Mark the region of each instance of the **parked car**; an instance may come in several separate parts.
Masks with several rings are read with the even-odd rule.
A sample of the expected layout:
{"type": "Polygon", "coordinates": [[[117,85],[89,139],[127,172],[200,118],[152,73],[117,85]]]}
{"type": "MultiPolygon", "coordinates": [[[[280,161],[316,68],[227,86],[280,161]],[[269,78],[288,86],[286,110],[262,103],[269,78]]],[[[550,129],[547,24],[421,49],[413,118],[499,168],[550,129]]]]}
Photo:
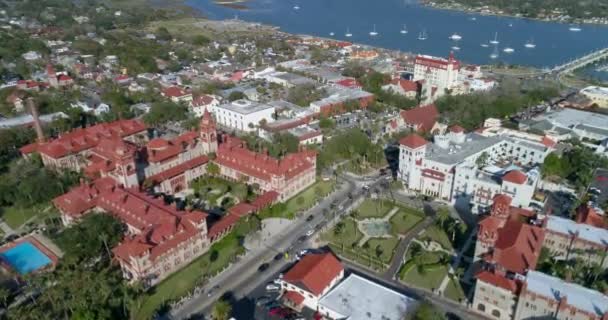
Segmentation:
{"type": "Polygon", "coordinates": [[[314,218],[314,216],[313,215],[309,215],[306,219],[307,222],[309,222],[313,220],[314,218]]]}
{"type": "Polygon", "coordinates": [[[308,237],[312,236],[314,233],[314,229],[311,229],[307,231],[305,235],[308,237]]]}
{"type": "Polygon", "coordinates": [[[268,285],[267,283],[266,290],[269,291],[276,291],[280,290],[280,286],[277,286],[279,285],[273,283],[269,283],[268,285]]]}

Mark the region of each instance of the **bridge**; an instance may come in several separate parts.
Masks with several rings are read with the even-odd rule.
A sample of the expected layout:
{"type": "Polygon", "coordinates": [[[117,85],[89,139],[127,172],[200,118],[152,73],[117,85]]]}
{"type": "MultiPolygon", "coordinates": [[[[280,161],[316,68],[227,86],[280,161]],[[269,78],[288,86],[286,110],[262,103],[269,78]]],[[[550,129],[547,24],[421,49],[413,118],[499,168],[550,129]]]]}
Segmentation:
{"type": "Polygon", "coordinates": [[[608,57],[608,48],[604,48],[592,52],[586,55],[576,59],[572,60],[561,65],[557,66],[550,70],[551,72],[558,73],[567,73],[583,67],[608,57]]]}

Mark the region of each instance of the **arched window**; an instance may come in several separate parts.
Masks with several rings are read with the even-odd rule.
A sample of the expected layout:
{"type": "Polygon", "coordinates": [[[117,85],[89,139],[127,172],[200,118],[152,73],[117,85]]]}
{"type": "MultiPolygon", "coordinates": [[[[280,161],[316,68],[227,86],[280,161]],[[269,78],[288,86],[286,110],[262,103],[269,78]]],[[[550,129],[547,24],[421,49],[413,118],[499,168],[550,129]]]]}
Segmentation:
{"type": "Polygon", "coordinates": [[[485,312],[485,305],[481,303],[479,303],[477,307],[478,310],[484,312],[485,312]]]}
{"type": "Polygon", "coordinates": [[[492,312],[492,315],[497,318],[500,318],[500,312],[498,310],[494,309],[492,312]]]}

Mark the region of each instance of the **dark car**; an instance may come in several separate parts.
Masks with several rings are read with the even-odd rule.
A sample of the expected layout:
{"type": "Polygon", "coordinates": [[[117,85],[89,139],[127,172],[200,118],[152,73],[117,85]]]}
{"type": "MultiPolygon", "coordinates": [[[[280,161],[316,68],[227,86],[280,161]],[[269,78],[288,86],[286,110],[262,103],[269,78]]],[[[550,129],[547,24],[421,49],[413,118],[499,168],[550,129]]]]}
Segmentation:
{"type": "Polygon", "coordinates": [[[296,240],[300,243],[301,243],[305,241],[306,241],[307,237],[304,235],[302,236],[301,236],[296,240]]]}
{"type": "Polygon", "coordinates": [[[309,222],[313,220],[314,218],[314,216],[313,215],[309,215],[306,219],[307,222],[309,222]]]}
{"type": "Polygon", "coordinates": [[[259,266],[258,270],[259,272],[263,272],[267,270],[269,268],[269,264],[267,263],[263,263],[263,264],[259,266]]]}
{"type": "Polygon", "coordinates": [[[274,260],[278,260],[276,261],[283,259],[283,257],[286,255],[283,253],[277,253],[279,254],[275,255],[274,260]]]}

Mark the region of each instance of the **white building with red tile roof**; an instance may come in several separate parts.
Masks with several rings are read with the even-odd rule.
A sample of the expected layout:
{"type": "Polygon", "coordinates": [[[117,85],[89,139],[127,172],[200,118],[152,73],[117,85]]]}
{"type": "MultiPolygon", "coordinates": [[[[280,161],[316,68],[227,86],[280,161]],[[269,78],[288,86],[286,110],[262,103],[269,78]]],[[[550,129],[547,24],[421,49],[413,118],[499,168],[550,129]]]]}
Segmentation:
{"type": "Polygon", "coordinates": [[[428,196],[432,196],[451,203],[470,204],[474,213],[482,212],[490,206],[495,195],[501,193],[507,194],[513,198],[513,205],[528,207],[540,176],[535,166],[542,162],[551,149],[540,142],[535,142],[504,135],[499,135],[486,137],[475,133],[465,133],[463,128],[453,125],[446,134],[434,135],[434,143],[430,143],[417,134],[411,134],[400,140],[400,156],[398,176],[402,179],[406,188],[428,196]],[[485,163],[479,163],[478,159],[486,157],[485,163]]]}
{"type": "Polygon", "coordinates": [[[390,134],[406,130],[422,133],[431,132],[437,127],[439,116],[439,112],[434,104],[429,104],[415,107],[411,109],[400,111],[397,116],[389,120],[385,128],[385,132],[390,134]]]}
{"type": "Polygon", "coordinates": [[[171,87],[164,88],[161,93],[162,96],[167,98],[176,103],[183,102],[190,103],[193,99],[193,97],[192,93],[180,87],[176,86],[169,86],[171,87]]]}
{"type": "Polygon", "coordinates": [[[191,111],[199,118],[203,116],[206,110],[214,114],[214,108],[220,104],[220,100],[216,96],[212,95],[203,94],[194,96],[189,105],[191,111]]]}
{"type": "Polygon", "coordinates": [[[301,310],[306,307],[312,310],[317,310],[319,299],[326,294],[339,282],[344,278],[344,269],[341,263],[331,252],[319,254],[307,254],[287,272],[281,280],[281,287],[283,294],[282,298],[285,304],[296,310],[301,310]]]}
{"type": "Polygon", "coordinates": [[[417,55],[415,59],[414,68],[414,76],[413,81],[417,81],[424,80],[424,84],[429,92],[425,93],[426,97],[431,96],[430,90],[435,90],[434,99],[444,94],[445,90],[449,90],[454,89],[457,85],[461,66],[459,61],[455,59],[453,52],[451,52],[448,59],[424,55],[417,55]]]}
{"type": "Polygon", "coordinates": [[[393,79],[390,83],[383,86],[382,87],[383,90],[387,91],[404,96],[411,99],[415,99],[419,94],[421,89],[421,83],[404,79],[397,78],[399,79],[393,79]]]}

